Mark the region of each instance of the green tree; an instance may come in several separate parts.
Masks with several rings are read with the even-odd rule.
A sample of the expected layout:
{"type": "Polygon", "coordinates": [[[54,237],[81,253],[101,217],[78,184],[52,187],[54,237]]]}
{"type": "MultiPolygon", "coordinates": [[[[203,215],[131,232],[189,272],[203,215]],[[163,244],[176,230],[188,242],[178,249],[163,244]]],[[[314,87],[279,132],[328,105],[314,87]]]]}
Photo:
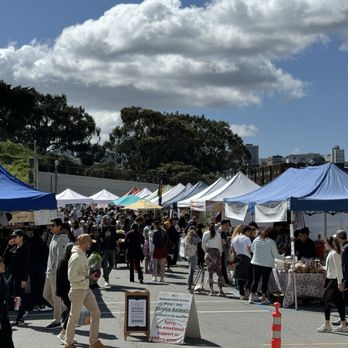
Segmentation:
{"type": "Polygon", "coordinates": [[[76,107],[68,105],[66,96],[62,95],[41,94],[31,88],[13,87],[0,80],[0,140],[7,140],[31,145],[36,138],[39,152],[44,153],[54,150],[67,151],[76,154],[80,147],[87,144],[91,147],[92,138],[99,136],[100,130],[96,126],[94,119],[81,107],[76,107]]]}
{"type": "Polygon", "coordinates": [[[244,168],[248,157],[247,151],[240,137],[232,132],[227,122],[210,120],[202,116],[194,116],[178,114],[162,113],[137,107],[130,107],[121,109],[122,125],[114,128],[106,145],[109,150],[113,152],[119,162],[131,171],[146,172],[157,168],[166,163],[180,162],[184,165],[191,165],[195,167],[203,174],[211,173],[228,174],[244,168]]]}

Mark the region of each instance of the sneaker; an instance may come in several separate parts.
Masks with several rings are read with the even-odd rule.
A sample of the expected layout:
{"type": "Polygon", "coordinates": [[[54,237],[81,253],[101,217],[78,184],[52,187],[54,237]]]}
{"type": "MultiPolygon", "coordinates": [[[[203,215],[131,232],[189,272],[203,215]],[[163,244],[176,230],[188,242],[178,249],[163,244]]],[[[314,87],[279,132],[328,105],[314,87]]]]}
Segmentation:
{"type": "Polygon", "coordinates": [[[52,311],[53,309],[54,308],[45,305],[41,305],[43,306],[40,306],[40,311],[52,311]]]}
{"type": "Polygon", "coordinates": [[[250,304],[253,304],[254,302],[254,297],[252,296],[250,296],[248,300],[249,305],[250,304]]]}
{"type": "Polygon", "coordinates": [[[318,328],[317,329],[318,332],[326,333],[327,332],[331,332],[332,330],[332,328],[330,324],[326,324],[326,323],[324,324],[318,328]]]}
{"type": "Polygon", "coordinates": [[[24,318],[17,318],[14,324],[16,326],[21,326],[25,325],[25,321],[24,318]]]}
{"type": "Polygon", "coordinates": [[[153,281],[157,282],[157,277],[153,276],[152,278],[152,282],[153,281]]]}
{"type": "Polygon", "coordinates": [[[346,325],[342,325],[342,324],[332,330],[335,332],[337,332],[348,333],[348,326],[346,325]]]}
{"type": "Polygon", "coordinates": [[[56,322],[55,321],[51,322],[48,326],[47,324],[46,329],[54,329],[59,328],[61,327],[61,323],[60,322],[56,322]]]}
{"type": "Polygon", "coordinates": [[[37,312],[40,311],[40,306],[37,305],[33,307],[33,312],[37,312]]]}
{"type": "Polygon", "coordinates": [[[143,284],[143,280],[142,279],[138,281],[140,282],[138,283],[143,284]]]}
{"type": "Polygon", "coordinates": [[[110,285],[108,281],[105,281],[105,286],[106,288],[110,288],[110,285]]]}
{"type": "Polygon", "coordinates": [[[95,342],[95,343],[90,345],[89,347],[92,348],[109,348],[103,344],[99,341],[95,342]]]}
{"type": "Polygon", "coordinates": [[[270,301],[266,298],[264,299],[262,299],[261,302],[262,305],[269,305],[270,303],[270,301]]]}
{"type": "Polygon", "coordinates": [[[339,319],[335,321],[332,321],[331,324],[335,326],[341,325],[341,320],[339,319]]]}

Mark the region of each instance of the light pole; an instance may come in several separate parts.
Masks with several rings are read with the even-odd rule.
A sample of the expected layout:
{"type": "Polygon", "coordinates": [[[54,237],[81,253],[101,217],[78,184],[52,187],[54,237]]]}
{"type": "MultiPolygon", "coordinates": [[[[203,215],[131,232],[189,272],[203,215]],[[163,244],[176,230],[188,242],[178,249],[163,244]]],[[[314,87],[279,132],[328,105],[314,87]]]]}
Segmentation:
{"type": "Polygon", "coordinates": [[[59,161],[57,160],[56,159],[54,163],[55,165],[55,192],[57,195],[58,181],[58,167],[59,161]]]}

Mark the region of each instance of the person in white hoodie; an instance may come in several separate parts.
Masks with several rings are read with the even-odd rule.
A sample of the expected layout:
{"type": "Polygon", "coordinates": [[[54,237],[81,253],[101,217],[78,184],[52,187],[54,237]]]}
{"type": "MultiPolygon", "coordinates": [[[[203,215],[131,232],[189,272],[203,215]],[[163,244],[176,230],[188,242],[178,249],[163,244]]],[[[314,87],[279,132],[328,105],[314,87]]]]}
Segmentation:
{"type": "Polygon", "coordinates": [[[100,311],[97,304],[95,296],[91,289],[89,287],[89,281],[91,280],[95,281],[97,278],[95,274],[90,274],[86,252],[91,246],[94,241],[92,239],[89,234],[81,234],[77,239],[78,245],[73,247],[71,256],[68,265],[68,277],[71,286],[69,296],[71,303],[71,308],[67,325],[65,339],[65,348],[74,348],[76,347],[74,343],[75,327],[80,317],[83,305],[90,311],[91,320],[89,340],[89,348],[105,348],[106,346],[99,341],[98,337],[99,333],[100,311]]]}

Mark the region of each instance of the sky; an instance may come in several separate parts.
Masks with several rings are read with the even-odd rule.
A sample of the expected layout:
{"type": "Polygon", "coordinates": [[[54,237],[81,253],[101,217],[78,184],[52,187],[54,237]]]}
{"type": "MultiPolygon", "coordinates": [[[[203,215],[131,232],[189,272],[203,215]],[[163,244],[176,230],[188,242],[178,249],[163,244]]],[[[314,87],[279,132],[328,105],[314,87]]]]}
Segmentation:
{"type": "Polygon", "coordinates": [[[10,0],[0,4],[0,79],[13,85],[31,86],[43,93],[65,94],[72,105],[81,105],[94,117],[105,139],[115,125],[120,124],[119,112],[123,107],[133,105],[160,111],[188,113],[229,122],[231,129],[239,134],[245,142],[260,145],[260,157],[298,153],[317,152],[327,155],[333,146],[339,145],[348,152],[348,0],[342,0],[188,0],[184,1],[174,0],[117,1],[112,0],[10,0]]]}

